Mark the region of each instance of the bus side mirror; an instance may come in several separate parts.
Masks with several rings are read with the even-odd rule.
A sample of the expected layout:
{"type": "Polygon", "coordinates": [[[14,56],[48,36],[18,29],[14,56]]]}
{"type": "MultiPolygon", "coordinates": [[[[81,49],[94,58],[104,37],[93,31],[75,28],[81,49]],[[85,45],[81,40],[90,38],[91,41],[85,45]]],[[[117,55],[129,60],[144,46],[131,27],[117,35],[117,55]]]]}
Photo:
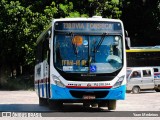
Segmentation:
{"type": "Polygon", "coordinates": [[[125,37],[126,45],[126,49],[130,49],[131,46],[130,37],[125,37]]]}
{"type": "Polygon", "coordinates": [[[51,38],[49,38],[49,49],[51,49],[51,38]]]}
{"type": "Polygon", "coordinates": [[[48,33],[48,37],[51,38],[51,31],[49,29],[48,33]]]}
{"type": "Polygon", "coordinates": [[[126,49],[130,49],[131,45],[130,37],[128,37],[128,33],[125,29],[125,37],[126,49]]]}
{"type": "Polygon", "coordinates": [[[51,36],[52,34],[50,29],[48,32],[48,34],[49,46],[49,50],[51,47],[51,36]]]}

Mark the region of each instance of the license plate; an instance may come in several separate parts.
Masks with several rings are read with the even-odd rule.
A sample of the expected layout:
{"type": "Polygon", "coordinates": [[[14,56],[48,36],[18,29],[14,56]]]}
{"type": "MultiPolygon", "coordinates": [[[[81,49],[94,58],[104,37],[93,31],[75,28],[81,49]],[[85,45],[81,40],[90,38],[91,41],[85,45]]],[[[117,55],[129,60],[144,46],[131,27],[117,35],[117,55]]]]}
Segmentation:
{"type": "Polygon", "coordinates": [[[84,94],[83,99],[95,99],[95,96],[93,95],[85,95],[84,94]]]}

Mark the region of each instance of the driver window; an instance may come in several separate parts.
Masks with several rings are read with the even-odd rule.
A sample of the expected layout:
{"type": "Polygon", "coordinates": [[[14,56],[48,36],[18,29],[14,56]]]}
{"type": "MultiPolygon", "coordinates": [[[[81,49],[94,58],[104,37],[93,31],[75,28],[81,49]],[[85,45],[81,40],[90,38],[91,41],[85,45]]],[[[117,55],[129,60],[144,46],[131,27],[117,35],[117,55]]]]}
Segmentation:
{"type": "Polygon", "coordinates": [[[141,71],[134,71],[131,76],[131,78],[140,78],[141,76],[141,71]]]}

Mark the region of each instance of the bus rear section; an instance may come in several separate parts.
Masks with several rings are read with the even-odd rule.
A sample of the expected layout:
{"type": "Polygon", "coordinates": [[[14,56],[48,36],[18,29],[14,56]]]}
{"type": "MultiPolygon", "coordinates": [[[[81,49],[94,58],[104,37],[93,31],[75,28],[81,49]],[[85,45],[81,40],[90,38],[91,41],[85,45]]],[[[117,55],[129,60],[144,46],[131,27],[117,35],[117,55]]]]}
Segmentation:
{"type": "MultiPolygon", "coordinates": [[[[35,87],[40,99],[40,103],[43,103],[43,101],[49,101],[50,106],[56,107],[60,108],[63,104],[67,102],[76,103],[83,103],[84,107],[108,107],[109,110],[113,110],[116,109],[116,100],[125,100],[126,84],[126,66],[124,32],[123,25],[120,20],[106,19],[103,18],[99,19],[94,18],[84,19],[80,19],[63,19],[53,20],[52,25],[52,30],[50,38],[48,54],[48,63],[41,65],[41,70],[42,78],[35,78],[35,87]],[[46,72],[48,74],[45,76],[46,72]]],[[[34,70],[38,72],[37,68],[34,70]]],[[[39,63],[37,66],[41,64],[39,63]]]]}

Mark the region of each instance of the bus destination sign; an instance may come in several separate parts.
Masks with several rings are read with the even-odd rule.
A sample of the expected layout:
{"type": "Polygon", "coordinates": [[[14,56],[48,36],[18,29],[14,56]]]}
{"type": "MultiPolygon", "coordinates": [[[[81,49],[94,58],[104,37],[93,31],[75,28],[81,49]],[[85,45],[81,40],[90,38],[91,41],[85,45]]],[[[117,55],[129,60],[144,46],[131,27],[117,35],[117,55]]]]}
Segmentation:
{"type": "Polygon", "coordinates": [[[101,31],[105,30],[112,31],[117,30],[121,30],[121,25],[120,23],[106,22],[57,22],[55,28],[57,30],[83,30],[87,31],[91,30],[95,31],[93,30],[101,30],[101,31]]]}

